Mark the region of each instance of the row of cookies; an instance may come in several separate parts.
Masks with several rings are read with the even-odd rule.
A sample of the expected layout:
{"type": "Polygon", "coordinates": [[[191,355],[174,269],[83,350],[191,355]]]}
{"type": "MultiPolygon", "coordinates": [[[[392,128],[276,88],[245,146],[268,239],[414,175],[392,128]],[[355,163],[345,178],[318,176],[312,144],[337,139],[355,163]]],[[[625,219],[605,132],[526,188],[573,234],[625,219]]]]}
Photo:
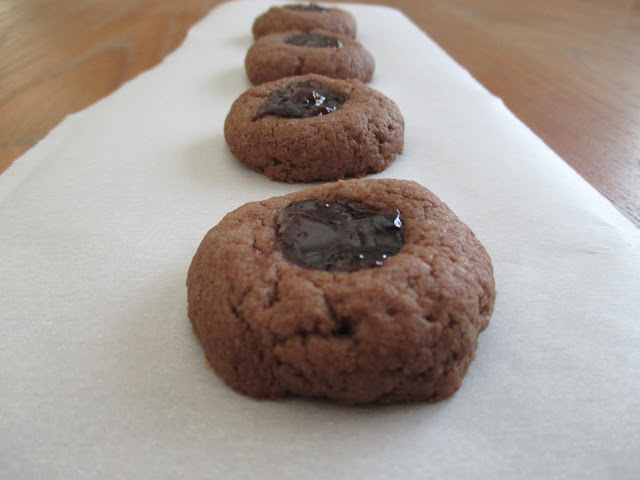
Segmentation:
{"type": "MultiPolygon", "coordinates": [[[[470,229],[441,201],[425,187],[406,180],[354,179],[329,183],[295,193],[245,205],[226,215],[203,239],[193,259],[187,278],[189,318],[212,367],[233,389],[256,398],[278,398],[288,395],[327,398],[348,403],[435,401],[452,395],[459,387],[475,355],[479,333],[488,326],[496,295],[490,257],[470,229]]],[[[234,102],[225,122],[225,137],[232,154],[241,162],[275,180],[299,182],[357,177],[384,170],[402,151],[404,143],[404,119],[393,101],[356,79],[331,78],[314,72],[270,81],[249,89],[234,102]]],[[[355,41],[356,21],[346,11],[312,5],[276,6],[256,19],[252,30],[256,41],[246,56],[247,76],[258,84],[267,65],[292,62],[272,59],[285,54],[293,58],[294,74],[302,73],[311,55],[326,49],[325,58],[355,41]],[[254,55],[265,57],[261,67],[254,69],[254,55]],[[295,44],[309,41],[317,46],[295,44]]]]}
{"type": "Polygon", "coordinates": [[[325,8],[311,4],[274,7],[256,19],[253,26],[254,44],[249,48],[245,61],[247,75],[252,82],[260,84],[242,94],[232,106],[225,123],[225,139],[234,157],[244,164],[263,173],[270,179],[293,182],[327,181],[378,173],[388,167],[404,149],[404,120],[396,104],[380,92],[362,83],[371,79],[375,63],[371,54],[355,41],[356,21],[348,12],[335,8],[325,8]],[[291,118],[306,118],[306,122],[290,122],[291,118]]]}
{"type": "Polygon", "coordinates": [[[314,73],[340,79],[356,79],[366,82],[371,81],[375,67],[374,57],[359,43],[355,40],[356,30],[356,22],[352,15],[343,10],[335,8],[329,9],[312,4],[308,5],[292,5],[272,8],[256,19],[252,29],[255,42],[248,50],[245,60],[245,67],[248,78],[254,85],[286,77],[314,73]]]}

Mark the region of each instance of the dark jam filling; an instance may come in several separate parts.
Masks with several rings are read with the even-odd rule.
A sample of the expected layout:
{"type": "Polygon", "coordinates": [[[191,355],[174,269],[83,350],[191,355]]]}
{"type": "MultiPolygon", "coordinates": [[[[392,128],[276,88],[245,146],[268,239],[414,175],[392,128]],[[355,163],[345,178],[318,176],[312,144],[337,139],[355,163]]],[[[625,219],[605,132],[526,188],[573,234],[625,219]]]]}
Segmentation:
{"type": "Polygon", "coordinates": [[[313,81],[306,81],[292,84],[271,92],[268,99],[256,112],[253,117],[254,121],[270,115],[292,118],[304,118],[329,114],[340,108],[347,98],[335,92],[321,83],[313,81]]]}
{"type": "Polygon", "coordinates": [[[289,37],[285,41],[285,43],[297,46],[301,46],[319,48],[326,47],[339,48],[343,46],[342,42],[329,36],[313,34],[309,32],[305,32],[289,37]]]}
{"type": "Polygon", "coordinates": [[[325,13],[329,10],[316,4],[311,3],[309,4],[297,4],[285,5],[284,8],[301,11],[308,11],[325,13]]]}
{"type": "Polygon", "coordinates": [[[398,252],[404,244],[402,222],[399,211],[391,210],[384,212],[375,211],[360,203],[349,201],[337,201],[330,203],[317,200],[309,200],[292,204],[279,212],[276,219],[276,239],[277,247],[286,260],[302,267],[316,270],[337,271],[354,271],[365,268],[382,266],[385,260],[398,252]]]}

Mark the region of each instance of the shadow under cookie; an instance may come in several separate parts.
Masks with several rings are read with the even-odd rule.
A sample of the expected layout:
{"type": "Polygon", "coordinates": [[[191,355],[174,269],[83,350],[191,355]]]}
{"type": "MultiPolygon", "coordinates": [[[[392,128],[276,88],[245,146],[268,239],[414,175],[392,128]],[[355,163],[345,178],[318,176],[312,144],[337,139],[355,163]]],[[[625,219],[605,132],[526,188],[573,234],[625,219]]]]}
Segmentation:
{"type": "Polygon", "coordinates": [[[341,80],[310,74],[302,76],[291,77],[263,84],[249,89],[234,102],[225,120],[225,138],[231,152],[240,162],[264,173],[269,179],[293,182],[304,182],[341,179],[362,176],[383,171],[402,153],[404,142],[404,120],[396,104],[381,93],[356,80],[341,80]]]}

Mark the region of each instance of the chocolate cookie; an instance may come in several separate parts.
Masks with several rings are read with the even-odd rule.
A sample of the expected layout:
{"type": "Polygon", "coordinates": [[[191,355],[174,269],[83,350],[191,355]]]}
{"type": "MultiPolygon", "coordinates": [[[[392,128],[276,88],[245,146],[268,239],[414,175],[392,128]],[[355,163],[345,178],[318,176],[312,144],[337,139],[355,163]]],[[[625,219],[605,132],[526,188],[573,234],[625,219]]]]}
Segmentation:
{"type": "Polygon", "coordinates": [[[252,28],[252,32],[255,39],[268,34],[293,30],[308,31],[319,28],[355,39],[356,29],[356,21],[350,13],[337,8],[327,8],[314,4],[292,4],[279,7],[272,7],[256,19],[252,28]]]}
{"type": "Polygon", "coordinates": [[[350,38],[323,30],[317,29],[308,32],[297,30],[266,35],[257,40],[249,49],[245,59],[245,66],[248,78],[254,85],[291,76],[314,73],[342,79],[358,79],[364,82],[371,81],[375,67],[375,59],[361,44],[350,38]]]}
{"type": "Polygon", "coordinates": [[[475,355],[479,333],[488,326],[496,296],[491,259],[469,228],[431,192],[412,181],[371,179],[340,181],[259,202],[249,203],[226,215],[220,223],[208,232],[194,256],[187,278],[189,318],[213,369],[235,390],[257,398],[276,398],[288,395],[327,398],[349,403],[422,401],[443,399],[457,391],[475,355]]]}
{"type": "Polygon", "coordinates": [[[263,172],[271,179],[298,182],[341,179],[347,177],[361,176],[382,171],[402,152],[404,141],[404,120],[397,107],[388,97],[356,80],[341,80],[310,74],[304,76],[290,77],[254,87],[242,94],[233,104],[227,116],[224,127],[225,139],[233,155],[241,162],[250,167],[263,172]]]}

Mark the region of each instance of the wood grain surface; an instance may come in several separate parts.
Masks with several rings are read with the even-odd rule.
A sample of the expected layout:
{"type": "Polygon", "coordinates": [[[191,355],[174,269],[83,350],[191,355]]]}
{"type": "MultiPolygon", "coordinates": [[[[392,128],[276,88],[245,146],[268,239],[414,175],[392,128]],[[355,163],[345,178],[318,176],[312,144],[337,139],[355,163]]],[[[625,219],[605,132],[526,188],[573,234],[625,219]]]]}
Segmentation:
{"type": "MultiPolygon", "coordinates": [[[[640,227],[640,0],[390,0],[369,0],[361,3],[386,4],[399,8],[506,105],[545,142],[630,219],[640,227]]],[[[89,106],[144,70],[151,68],[181,43],[190,26],[221,2],[217,0],[5,0],[0,3],[0,173],[70,113],[89,106]]]]}

